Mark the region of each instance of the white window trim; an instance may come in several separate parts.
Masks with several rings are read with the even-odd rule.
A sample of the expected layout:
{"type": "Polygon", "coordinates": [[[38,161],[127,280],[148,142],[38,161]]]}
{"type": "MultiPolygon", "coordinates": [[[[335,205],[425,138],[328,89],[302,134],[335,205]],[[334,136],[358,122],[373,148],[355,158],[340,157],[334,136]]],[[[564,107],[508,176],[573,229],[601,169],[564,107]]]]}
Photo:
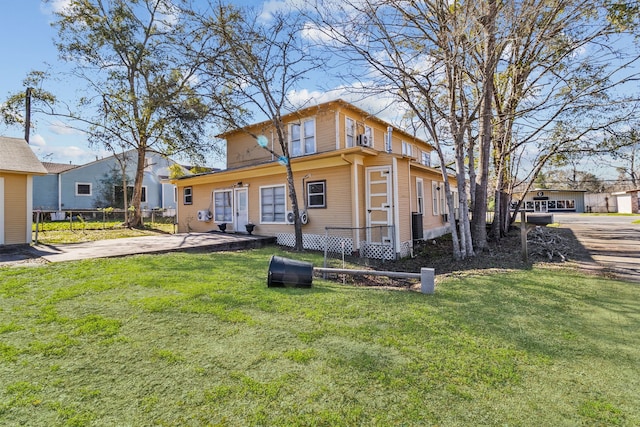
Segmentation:
{"type": "Polygon", "coordinates": [[[422,150],[421,153],[421,158],[420,160],[422,165],[429,167],[431,166],[431,153],[427,151],[422,150]]]}
{"type": "Polygon", "coordinates": [[[287,223],[286,219],[286,215],[288,211],[288,206],[287,202],[288,200],[287,193],[287,189],[285,184],[278,184],[274,185],[267,185],[259,187],[259,216],[260,224],[285,224],[287,223]],[[267,221],[263,221],[262,218],[263,218],[262,211],[263,207],[262,194],[262,190],[268,188],[275,188],[280,187],[284,188],[285,198],[284,205],[285,203],[285,216],[283,222],[267,221]]]}
{"type": "Polygon", "coordinates": [[[306,182],[307,186],[306,190],[307,196],[307,208],[312,209],[321,209],[327,207],[327,189],[326,180],[318,180],[314,181],[306,182]],[[323,187],[322,193],[312,193],[315,195],[322,194],[323,198],[323,205],[311,205],[311,197],[312,195],[309,189],[311,184],[319,184],[321,183],[323,187]]]}
{"type": "Polygon", "coordinates": [[[183,187],[183,204],[186,205],[192,205],[193,203],[193,187],[191,186],[186,186],[188,187],[183,187]],[[191,201],[189,202],[186,201],[187,197],[188,196],[191,198],[191,201]],[[189,194],[187,195],[187,190],[189,190],[189,194]]]}
{"type": "Polygon", "coordinates": [[[438,194],[439,192],[437,189],[439,186],[438,182],[434,181],[432,181],[432,212],[434,216],[435,216],[439,215],[438,202],[439,204],[439,198],[438,194]]]}
{"type": "Polygon", "coordinates": [[[310,154],[315,154],[317,151],[317,135],[316,122],[315,118],[308,118],[295,123],[289,123],[289,151],[291,157],[298,157],[310,154]],[[301,154],[297,155],[293,154],[293,140],[292,136],[293,132],[290,130],[294,126],[300,126],[300,142],[301,154]],[[305,132],[305,124],[312,121],[313,125],[313,149],[310,153],[306,151],[306,140],[307,136],[305,132]]]}
{"type": "Polygon", "coordinates": [[[424,186],[423,179],[421,178],[416,178],[416,211],[421,214],[424,214],[424,186]]]}
{"type": "Polygon", "coordinates": [[[356,129],[356,121],[349,117],[345,117],[345,148],[351,148],[356,146],[356,136],[357,138],[356,129]],[[351,144],[349,144],[349,139],[351,136],[351,144]]]}
{"type": "Polygon", "coordinates": [[[76,182],[75,185],[75,195],[81,197],[90,197],[93,195],[92,192],[92,183],[80,182],[76,182]],[[81,185],[88,185],[89,187],[89,194],[82,194],[78,193],[78,186],[81,185]]]}
{"type": "Polygon", "coordinates": [[[230,189],[225,189],[223,190],[214,190],[214,200],[213,207],[214,211],[213,214],[214,221],[219,222],[225,222],[229,223],[233,222],[233,191],[230,189]],[[230,213],[230,219],[227,221],[226,219],[220,220],[222,221],[216,219],[216,209],[215,196],[219,193],[229,193],[230,213]]]}
{"type": "Polygon", "coordinates": [[[414,157],[413,154],[414,148],[413,144],[409,143],[405,141],[402,141],[402,154],[403,156],[414,157]]]}

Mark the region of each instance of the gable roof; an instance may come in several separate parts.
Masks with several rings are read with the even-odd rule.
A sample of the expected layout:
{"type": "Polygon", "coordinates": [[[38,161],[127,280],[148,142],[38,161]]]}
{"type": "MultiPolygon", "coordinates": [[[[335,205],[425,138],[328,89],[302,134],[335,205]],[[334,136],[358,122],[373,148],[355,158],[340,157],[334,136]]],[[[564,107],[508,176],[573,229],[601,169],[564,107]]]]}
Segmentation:
{"type": "Polygon", "coordinates": [[[30,174],[43,175],[47,173],[47,169],[41,163],[26,141],[23,139],[0,136],[0,172],[6,172],[22,174],[30,174]]]}
{"type": "MultiPolygon", "coordinates": [[[[390,127],[396,132],[403,136],[430,146],[431,144],[416,136],[404,130],[399,128],[384,120],[340,98],[318,104],[312,105],[284,115],[282,117],[283,122],[285,122],[312,114],[316,111],[335,105],[352,111],[362,117],[377,123],[385,127],[390,127]]],[[[216,138],[225,139],[232,135],[240,132],[244,129],[257,128],[270,125],[271,120],[264,121],[248,125],[243,128],[229,130],[217,135],[216,138]]]]}
{"type": "Polygon", "coordinates": [[[64,172],[74,168],[78,167],[77,165],[62,163],[46,162],[42,162],[43,166],[46,168],[48,173],[51,174],[56,174],[64,172]]]}

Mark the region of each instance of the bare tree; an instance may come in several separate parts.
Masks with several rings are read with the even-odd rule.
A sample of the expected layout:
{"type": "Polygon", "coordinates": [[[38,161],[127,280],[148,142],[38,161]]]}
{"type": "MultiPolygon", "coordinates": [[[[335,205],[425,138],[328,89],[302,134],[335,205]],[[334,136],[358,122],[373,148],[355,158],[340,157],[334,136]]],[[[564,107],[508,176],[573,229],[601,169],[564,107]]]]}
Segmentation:
{"type": "MultiPolygon", "coordinates": [[[[460,229],[451,226],[454,258],[461,259],[475,254],[469,218],[469,200],[478,196],[468,196],[467,181],[474,166],[468,162],[468,154],[473,152],[477,138],[474,124],[478,119],[483,98],[491,99],[491,93],[486,97],[478,94],[473,84],[478,83],[482,70],[477,69],[481,63],[474,55],[479,52],[484,41],[480,33],[471,31],[480,27],[478,19],[482,15],[480,7],[472,2],[450,2],[442,0],[427,2],[408,2],[397,0],[372,0],[337,2],[328,0],[320,2],[314,11],[316,31],[322,34],[322,39],[330,39],[335,54],[352,64],[351,69],[360,71],[358,76],[351,74],[371,93],[394,94],[416,122],[416,127],[425,132],[439,157],[449,211],[454,212],[453,192],[450,187],[448,172],[445,167],[448,149],[453,148],[455,157],[456,183],[460,206],[460,229]]],[[[488,150],[484,149],[482,161],[486,162],[488,150]]],[[[482,179],[487,180],[488,168],[482,179]]],[[[489,121],[486,134],[490,136],[489,121]]],[[[477,86],[483,91],[481,81],[477,86]]],[[[491,141],[488,136],[483,142],[491,141]]]]}
{"type": "Polygon", "coordinates": [[[291,162],[294,153],[289,145],[289,124],[284,122],[283,117],[300,109],[304,105],[297,105],[291,99],[291,95],[308,73],[323,65],[312,53],[312,48],[304,44],[300,36],[304,23],[299,15],[292,10],[275,13],[267,19],[262,19],[255,9],[218,3],[211,6],[208,13],[199,12],[194,15],[201,23],[208,33],[215,36],[214,46],[222,46],[225,50],[220,54],[214,49],[209,56],[203,71],[214,84],[223,84],[225,88],[224,94],[231,102],[227,102],[212,90],[212,99],[223,107],[221,113],[217,115],[223,129],[250,132],[247,127],[255,116],[265,117],[274,130],[278,151],[266,144],[266,136],[250,133],[260,147],[275,156],[283,165],[287,177],[288,195],[294,213],[295,250],[303,250],[302,226],[291,162]]]}

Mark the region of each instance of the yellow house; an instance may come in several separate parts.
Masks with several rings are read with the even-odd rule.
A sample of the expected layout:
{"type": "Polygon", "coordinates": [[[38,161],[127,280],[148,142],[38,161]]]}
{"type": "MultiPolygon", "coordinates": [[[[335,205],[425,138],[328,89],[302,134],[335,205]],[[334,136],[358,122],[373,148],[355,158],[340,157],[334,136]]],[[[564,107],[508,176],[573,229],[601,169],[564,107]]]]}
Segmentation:
{"type": "Polygon", "coordinates": [[[0,245],[29,244],[32,238],[32,183],[33,175],[46,175],[47,171],[37,158],[25,140],[0,136],[0,245]]]}
{"type": "MultiPolygon", "coordinates": [[[[303,243],[306,249],[357,252],[366,257],[391,259],[410,255],[414,240],[433,238],[449,232],[441,170],[431,167],[430,156],[432,148],[429,144],[342,100],[336,100],[300,110],[284,117],[296,190],[303,228],[303,243]]],[[[256,234],[276,237],[279,244],[293,246],[295,241],[292,209],[288,194],[286,172],[271,122],[264,122],[220,135],[226,140],[227,169],[173,180],[178,189],[178,232],[218,230],[220,223],[229,232],[245,233],[247,223],[254,224],[256,234]],[[259,144],[267,145],[276,155],[270,153],[259,144]]]]}

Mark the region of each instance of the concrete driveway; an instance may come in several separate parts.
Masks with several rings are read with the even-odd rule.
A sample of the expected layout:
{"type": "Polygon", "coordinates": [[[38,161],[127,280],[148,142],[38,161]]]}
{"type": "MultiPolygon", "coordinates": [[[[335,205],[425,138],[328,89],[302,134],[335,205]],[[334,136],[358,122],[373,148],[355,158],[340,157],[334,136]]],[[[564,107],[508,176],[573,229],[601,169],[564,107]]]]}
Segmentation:
{"type": "Polygon", "coordinates": [[[38,244],[33,246],[23,245],[6,248],[0,252],[0,266],[21,265],[78,260],[94,258],[119,257],[138,254],[162,253],[180,251],[213,251],[236,250],[261,247],[275,242],[275,238],[254,235],[213,232],[211,233],[192,233],[168,234],[105,240],[69,244],[49,245],[38,244]]]}
{"type": "Polygon", "coordinates": [[[624,280],[632,281],[640,283],[640,224],[632,224],[633,221],[640,219],[640,216],[617,216],[570,214],[554,214],[554,221],[560,224],[560,227],[570,229],[576,238],[589,253],[595,264],[584,268],[596,268],[624,280]]]}

